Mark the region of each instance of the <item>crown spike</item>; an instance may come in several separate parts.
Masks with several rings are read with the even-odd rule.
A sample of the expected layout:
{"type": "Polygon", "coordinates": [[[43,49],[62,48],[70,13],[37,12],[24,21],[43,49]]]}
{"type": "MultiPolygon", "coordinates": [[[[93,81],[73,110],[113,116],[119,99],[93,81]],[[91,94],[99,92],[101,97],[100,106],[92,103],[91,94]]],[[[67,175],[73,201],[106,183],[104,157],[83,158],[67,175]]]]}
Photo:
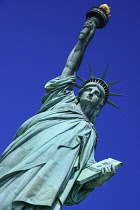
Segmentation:
{"type": "Polygon", "coordinates": [[[121,80],[118,80],[108,84],[108,88],[109,87],[121,81],[123,79],[119,79],[121,80]]]}
{"type": "Polygon", "coordinates": [[[126,96],[124,95],[115,93],[109,92],[109,94],[107,95],[112,96],[126,96]]]}
{"type": "Polygon", "coordinates": [[[77,75],[76,76],[77,78],[84,83],[86,82],[86,80],[82,78],[77,75]]]}
{"type": "Polygon", "coordinates": [[[104,80],[105,77],[109,66],[109,64],[108,64],[105,69],[100,79],[104,80]]]}
{"type": "Polygon", "coordinates": [[[88,63],[89,68],[90,72],[90,75],[91,79],[94,79],[94,76],[93,71],[89,62],[88,63]]]}
{"type": "Polygon", "coordinates": [[[83,87],[75,83],[75,85],[74,86],[80,89],[83,87]]]}
{"type": "Polygon", "coordinates": [[[106,103],[112,106],[121,110],[122,109],[109,100],[107,100],[106,103]]]}

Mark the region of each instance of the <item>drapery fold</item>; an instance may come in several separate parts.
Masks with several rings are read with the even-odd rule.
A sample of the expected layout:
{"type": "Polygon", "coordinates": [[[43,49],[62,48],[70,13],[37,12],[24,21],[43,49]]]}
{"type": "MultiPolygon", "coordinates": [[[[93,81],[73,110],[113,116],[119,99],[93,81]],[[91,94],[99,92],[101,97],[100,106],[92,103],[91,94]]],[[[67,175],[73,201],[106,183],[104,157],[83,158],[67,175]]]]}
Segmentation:
{"type": "Polygon", "coordinates": [[[91,189],[85,189],[81,186],[76,185],[75,182],[82,169],[85,168],[87,164],[94,162],[94,150],[97,138],[97,136],[92,124],[82,112],[79,105],[75,101],[75,96],[73,92],[73,88],[75,80],[75,76],[61,80],[59,77],[49,82],[45,87],[48,93],[43,100],[43,104],[39,112],[34,116],[28,120],[21,126],[17,132],[14,140],[5,151],[2,156],[0,167],[0,201],[5,200],[5,202],[1,204],[1,209],[6,210],[16,209],[19,207],[20,210],[22,206],[27,206],[33,209],[47,209],[55,210],[60,209],[63,204],[70,205],[77,204],[87,196],[91,191],[91,189]]]}

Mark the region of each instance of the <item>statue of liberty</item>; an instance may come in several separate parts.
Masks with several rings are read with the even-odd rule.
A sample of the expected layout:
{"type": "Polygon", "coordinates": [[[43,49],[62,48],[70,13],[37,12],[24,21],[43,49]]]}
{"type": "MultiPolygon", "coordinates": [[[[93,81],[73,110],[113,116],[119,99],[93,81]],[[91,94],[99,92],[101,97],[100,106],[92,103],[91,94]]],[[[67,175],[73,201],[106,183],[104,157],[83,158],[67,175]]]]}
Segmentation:
{"type": "Polygon", "coordinates": [[[111,95],[120,95],[109,92],[109,87],[119,81],[108,84],[104,81],[106,69],[101,78],[95,78],[91,70],[91,77],[88,81],[78,77],[84,83],[83,86],[76,85],[76,73],[79,68],[85,51],[95,32],[96,28],[102,28],[106,25],[109,15],[109,8],[106,4],[99,7],[93,7],[87,14],[87,20],[78,38],[78,42],[73,49],[68,58],[65,66],[60,76],[48,82],[45,86],[47,93],[43,98],[43,104],[37,114],[23,123],[17,132],[14,140],[4,152],[1,159],[0,170],[0,210],[57,210],[61,209],[63,204],[68,205],[72,205],[77,204],[86,198],[93,189],[101,186],[115,174],[115,167],[111,165],[107,167],[103,167],[99,177],[83,184],[78,184],[76,181],[81,172],[87,167],[95,163],[94,154],[97,141],[97,135],[94,126],[95,119],[98,115],[103,106],[107,103],[116,107],[118,107],[107,99],[111,95]],[[80,88],[78,96],[75,96],[73,89],[75,85],[80,88]]]}

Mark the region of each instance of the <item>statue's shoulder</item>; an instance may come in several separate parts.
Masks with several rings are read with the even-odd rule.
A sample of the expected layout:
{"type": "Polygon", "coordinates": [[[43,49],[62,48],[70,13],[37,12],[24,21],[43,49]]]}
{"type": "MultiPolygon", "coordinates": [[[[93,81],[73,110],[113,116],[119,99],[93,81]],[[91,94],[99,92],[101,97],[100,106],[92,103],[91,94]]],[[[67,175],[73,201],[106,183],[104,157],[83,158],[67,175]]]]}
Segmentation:
{"type": "Polygon", "coordinates": [[[75,86],[76,78],[76,76],[74,75],[72,76],[70,76],[65,78],[61,78],[61,76],[59,76],[49,81],[45,84],[45,90],[48,92],[52,91],[51,92],[56,90],[68,87],[72,87],[71,88],[75,86]]]}

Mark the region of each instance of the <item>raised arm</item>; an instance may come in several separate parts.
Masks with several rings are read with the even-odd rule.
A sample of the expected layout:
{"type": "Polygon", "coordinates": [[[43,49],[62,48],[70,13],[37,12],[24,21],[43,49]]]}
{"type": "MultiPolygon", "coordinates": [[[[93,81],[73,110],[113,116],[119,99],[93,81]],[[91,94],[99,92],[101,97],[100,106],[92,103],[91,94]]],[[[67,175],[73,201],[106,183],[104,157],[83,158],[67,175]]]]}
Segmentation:
{"type": "Polygon", "coordinates": [[[109,16],[110,11],[110,7],[106,4],[104,4],[99,7],[95,7],[91,8],[92,9],[87,12],[87,20],[83,27],[83,28],[78,38],[79,40],[73,49],[68,57],[66,64],[63,71],[61,75],[61,78],[65,78],[71,76],[75,74],[79,68],[82,61],[83,56],[86,49],[95,32],[96,28],[103,28],[107,24],[109,16]]]}
{"type": "Polygon", "coordinates": [[[95,21],[87,20],[83,27],[83,29],[80,33],[79,37],[78,38],[79,40],[73,49],[68,57],[66,64],[63,71],[61,75],[61,78],[65,78],[71,76],[75,74],[79,68],[83,58],[84,53],[87,47],[95,32],[96,28],[96,23],[95,21]]]}

